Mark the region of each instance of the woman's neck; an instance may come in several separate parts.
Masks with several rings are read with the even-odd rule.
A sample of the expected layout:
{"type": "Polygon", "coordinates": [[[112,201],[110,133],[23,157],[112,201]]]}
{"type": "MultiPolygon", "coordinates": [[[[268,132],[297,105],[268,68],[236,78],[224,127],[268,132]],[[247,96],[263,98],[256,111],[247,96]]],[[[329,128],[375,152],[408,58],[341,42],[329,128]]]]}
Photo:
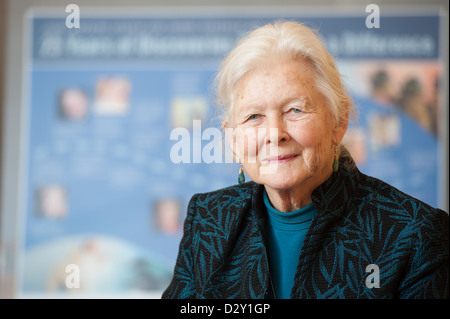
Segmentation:
{"type": "Polygon", "coordinates": [[[270,202],[273,207],[277,210],[281,212],[291,212],[297,210],[306,206],[312,203],[311,195],[312,191],[307,193],[302,190],[291,190],[293,189],[285,190],[278,190],[265,186],[266,191],[270,202]]]}
{"type": "Polygon", "coordinates": [[[328,172],[319,179],[310,180],[300,185],[286,189],[278,189],[265,185],[265,189],[267,193],[270,202],[274,208],[281,212],[291,212],[302,208],[312,203],[312,192],[319,186],[324,182],[331,176],[332,172],[328,172]]]}

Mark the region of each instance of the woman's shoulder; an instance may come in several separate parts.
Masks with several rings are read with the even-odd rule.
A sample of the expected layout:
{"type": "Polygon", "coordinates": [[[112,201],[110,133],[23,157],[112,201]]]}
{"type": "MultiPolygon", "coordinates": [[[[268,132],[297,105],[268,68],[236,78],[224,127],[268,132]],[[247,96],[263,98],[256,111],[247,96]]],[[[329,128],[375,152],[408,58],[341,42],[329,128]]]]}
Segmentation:
{"type": "Polygon", "coordinates": [[[340,179],[343,183],[347,196],[350,195],[356,205],[365,209],[363,210],[370,210],[374,209],[378,212],[388,212],[383,216],[405,215],[410,215],[416,218],[422,218],[430,215],[448,219],[448,213],[438,208],[436,208],[416,197],[403,191],[389,183],[376,177],[364,174],[357,167],[351,156],[345,148],[344,156],[340,159],[343,169],[341,170],[340,179]]]}
{"type": "Polygon", "coordinates": [[[210,209],[215,207],[215,209],[226,206],[237,206],[241,207],[246,205],[252,199],[258,188],[258,184],[252,182],[248,182],[241,185],[236,185],[223,188],[208,192],[202,193],[198,193],[192,196],[190,203],[190,206],[201,207],[210,209]]]}
{"type": "Polygon", "coordinates": [[[449,222],[449,215],[443,210],[436,208],[413,196],[402,191],[388,183],[380,179],[357,172],[352,174],[352,193],[348,202],[345,226],[362,231],[370,238],[376,237],[385,239],[384,248],[391,244],[391,248],[400,247],[420,246],[423,250],[432,245],[440,251],[448,250],[449,222]]]}
{"type": "Polygon", "coordinates": [[[247,197],[252,195],[256,190],[258,184],[252,182],[248,182],[241,185],[234,185],[207,192],[195,194],[193,197],[197,197],[197,199],[206,200],[213,200],[222,198],[227,197],[225,198],[240,200],[247,197]]]}
{"type": "Polygon", "coordinates": [[[374,177],[362,174],[361,175],[362,177],[358,188],[368,190],[364,197],[371,199],[366,202],[372,206],[376,207],[381,211],[385,211],[390,212],[389,216],[399,215],[408,216],[415,219],[432,218],[441,218],[448,219],[448,213],[438,208],[434,207],[418,198],[404,192],[392,185],[384,181],[374,177]]]}
{"type": "Polygon", "coordinates": [[[253,182],[249,182],[239,186],[232,186],[203,193],[198,193],[192,196],[188,206],[188,212],[184,227],[189,227],[191,232],[195,229],[197,231],[207,231],[222,235],[224,229],[227,229],[227,232],[235,227],[243,218],[248,217],[250,212],[252,212],[252,201],[259,185],[253,182]]]}

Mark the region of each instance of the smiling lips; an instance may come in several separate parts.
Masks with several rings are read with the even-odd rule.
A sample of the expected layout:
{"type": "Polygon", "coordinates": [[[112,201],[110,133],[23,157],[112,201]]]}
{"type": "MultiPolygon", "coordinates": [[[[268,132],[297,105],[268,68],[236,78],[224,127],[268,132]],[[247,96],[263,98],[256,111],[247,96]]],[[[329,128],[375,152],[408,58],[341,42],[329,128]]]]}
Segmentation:
{"type": "Polygon", "coordinates": [[[263,162],[274,163],[285,163],[290,161],[294,159],[299,155],[295,154],[287,154],[289,155],[284,155],[269,157],[263,159],[263,162]]]}

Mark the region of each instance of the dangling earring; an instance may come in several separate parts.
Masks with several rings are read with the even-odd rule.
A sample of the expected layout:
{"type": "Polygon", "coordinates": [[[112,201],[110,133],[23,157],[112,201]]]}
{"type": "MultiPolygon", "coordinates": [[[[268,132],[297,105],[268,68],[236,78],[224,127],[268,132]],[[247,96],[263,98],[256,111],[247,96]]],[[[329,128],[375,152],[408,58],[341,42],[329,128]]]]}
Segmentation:
{"type": "Polygon", "coordinates": [[[242,165],[241,163],[241,166],[239,170],[238,181],[239,185],[241,185],[245,183],[245,177],[242,165]]]}
{"type": "Polygon", "coordinates": [[[335,154],[334,155],[334,159],[332,167],[333,168],[333,172],[337,172],[339,168],[339,156],[337,150],[337,146],[335,146],[334,149],[335,154]]]}

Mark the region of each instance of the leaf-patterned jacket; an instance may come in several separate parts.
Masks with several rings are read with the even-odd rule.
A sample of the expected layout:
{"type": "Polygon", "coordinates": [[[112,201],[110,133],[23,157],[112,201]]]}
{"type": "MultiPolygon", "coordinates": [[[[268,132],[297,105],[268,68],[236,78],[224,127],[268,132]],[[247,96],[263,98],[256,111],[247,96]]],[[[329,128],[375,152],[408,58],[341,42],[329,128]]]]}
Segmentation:
{"type": "MultiPolygon", "coordinates": [[[[318,212],[313,219],[302,247],[291,293],[292,298],[449,298],[449,218],[446,212],[432,207],[375,178],[362,174],[353,164],[351,158],[341,158],[340,169],[312,193],[312,200],[318,212]]],[[[265,298],[272,294],[266,237],[266,212],[262,197],[263,186],[250,182],[240,186],[235,186],[208,193],[194,195],[189,204],[173,278],[168,288],[164,292],[161,298],[265,298]]]]}

